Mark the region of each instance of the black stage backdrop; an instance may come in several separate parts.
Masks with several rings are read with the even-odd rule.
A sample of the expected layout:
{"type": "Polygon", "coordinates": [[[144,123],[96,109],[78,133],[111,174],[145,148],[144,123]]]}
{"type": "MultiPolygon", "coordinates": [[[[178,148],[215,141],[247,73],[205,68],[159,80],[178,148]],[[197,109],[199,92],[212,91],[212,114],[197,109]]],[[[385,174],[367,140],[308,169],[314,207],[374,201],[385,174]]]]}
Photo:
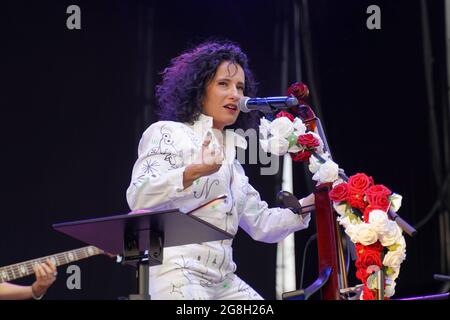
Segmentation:
{"type": "MultiPolygon", "coordinates": [[[[7,1],[2,3],[1,20],[2,135],[2,191],[0,233],[0,266],[6,265],[83,246],[81,242],[52,230],[52,223],[106,216],[128,212],[125,194],[137,152],[137,145],[143,130],[155,120],[154,85],[160,81],[159,72],[182,50],[205,39],[226,38],[239,43],[247,53],[259,85],[258,96],[284,95],[280,85],[280,26],[286,21],[291,24],[291,1],[262,0],[258,1],[43,1],[7,1]],[[81,31],[66,28],[67,6],[77,4],[81,10],[81,31]]],[[[437,198],[438,189],[434,177],[428,119],[430,108],[427,100],[420,1],[320,1],[302,1],[302,15],[309,18],[308,43],[303,37],[302,48],[309,47],[312,61],[303,56],[304,80],[318,98],[311,105],[320,107],[322,119],[335,160],[349,174],[365,172],[404,197],[401,215],[413,225],[421,221],[429,211],[437,198]],[[381,30],[369,30],[366,26],[367,6],[377,4],[382,11],[381,30]]],[[[46,295],[47,299],[117,299],[135,291],[134,268],[120,265],[103,255],[75,263],[81,268],[81,289],[68,290],[66,266],[60,267],[58,280],[46,295]]],[[[419,235],[413,239],[406,236],[407,254],[397,285],[397,297],[437,293],[442,284],[433,281],[433,274],[442,272],[438,221],[436,215],[419,230],[419,235]]],[[[274,299],[276,244],[257,243],[240,230],[234,242],[234,256],[238,266],[237,273],[267,299],[274,299]]],[[[445,49],[443,1],[428,1],[431,26],[431,44],[435,53],[435,69],[445,71],[445,49]]],[[[270,205],[274,207],[278,181],[276,176],[260,176],[259,165],[245,165],[247,173],[252,183],[270,205]]],[[[310,284],[316,277],[317,253],[314,241],[307,252],[304,285],[310,284]]],[[[299,197],[310,191],[310,185],[302,164],[295,164],[295,192],[299,197]]],[[[314,232],[314,218],[310,229],[296,233],[298,281],[305,242],[314,232]]],[[[447,77],[437,72],[436,80],[442,85],[447,77]]],[[[15,283],[28,284],[34,279],[29,277],[15,283]]],[[[435,104],[444,104],[444,99],[437,99],[435,104]]],[[[290,71],[289,82],[296,80],[290,71]]]]}

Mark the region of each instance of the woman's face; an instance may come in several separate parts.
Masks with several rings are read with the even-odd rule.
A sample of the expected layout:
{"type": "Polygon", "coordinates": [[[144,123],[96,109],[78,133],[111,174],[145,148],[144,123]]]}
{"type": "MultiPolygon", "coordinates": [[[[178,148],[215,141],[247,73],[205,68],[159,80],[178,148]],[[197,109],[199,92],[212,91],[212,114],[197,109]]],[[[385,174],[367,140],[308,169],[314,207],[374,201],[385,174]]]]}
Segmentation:
{"type": "Polygon", "coordinates": [[[241,66],[235,63],[228,61],[223,61],[218,67],[213,79],[207,84],[203,101],[203,114],[213,117],[213,127],[220,130],[223,130],[225,126],[231,125],[236,121],[239,114],[238,103],[244,93],[245,75],[241,66]]]}

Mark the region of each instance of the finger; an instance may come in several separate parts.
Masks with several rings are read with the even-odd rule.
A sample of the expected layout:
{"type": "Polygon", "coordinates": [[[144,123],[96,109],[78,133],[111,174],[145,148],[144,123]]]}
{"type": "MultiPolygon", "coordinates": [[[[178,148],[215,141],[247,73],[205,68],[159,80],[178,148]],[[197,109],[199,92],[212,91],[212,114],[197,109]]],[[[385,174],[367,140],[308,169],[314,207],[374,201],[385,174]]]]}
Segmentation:
{"type": "Polygon", "coordinates": [[[209,138],[205,138],[205,140],[203,142],[202,146],[204,147],[208,147],[211,141],[211,138],[207,139],[209,138]]]}
{"type": "Polygon", "coordinates": [[[45,276],[49,276],[53,274],[54,270],[53,272],[50,267],[46,264],[45,263],[41,264],[41,265],[45,273],[45,276]]]}
{"type": "Polygon", "coordinates": [[[36,264],[35,267],[35,274],[38,281],[44,278],[45,278],[46,274],[44,270],[40,264],[36,264]]]}
{"type": "Polygon", "coordinates": [[[47,265],[43,265],[44,268],[46,273],[46,277],[45,278],[47,283],[53,283],[56,279],[57,274],[56,269],[52,268],[51,267],[47,265]]]}
{"type": "Polygon", "coordinates": [[[212,165],[214,162],[214,156],[213,156],[210,154],[209,154],[203,159],[203,163],[207,165],[212,165]]]}
{"type": "Polygon", "coordinates": [[[51,261],[53,260],[47,259],[46,264],[50,269],[52,273],[56,272],[56,267],[54,263],[51,261]]]}
{"type": "Polygon", "coordinates": [[[215,158],[215,160],[216,164],[221,165],[223,163],[224,159],[223,155],[222,154],[218,154],[215,158]]]}
{"type": "Polygon", "coordinates": [[[208,131],[208,132],[203,142],[203,147],[207,147],[210,143],[212,141],[212,137],[211,132],[208,131]]]}

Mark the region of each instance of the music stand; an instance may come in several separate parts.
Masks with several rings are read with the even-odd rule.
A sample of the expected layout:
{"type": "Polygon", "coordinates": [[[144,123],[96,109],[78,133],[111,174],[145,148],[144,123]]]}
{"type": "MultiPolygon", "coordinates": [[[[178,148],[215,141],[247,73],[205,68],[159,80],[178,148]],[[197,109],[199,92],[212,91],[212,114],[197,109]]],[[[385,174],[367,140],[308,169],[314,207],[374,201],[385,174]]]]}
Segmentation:
{"type": "Polygon", "coordinates": [[[137,264],[137,273],[139,293],[135,295],[130,295],[130,299],[141,299],[146,300],[150,299],[149,292],[149,280],[148,267],[161,264],[163,259],[163,248],[167,247],[221,240],[232,238],[231,234],[197,217],[183,213],[176,209],[172,210],[154,211],[144,209],[132,212],[134,214],[125,214],[93,219],[68,222],[54,224],[53,228],[72,237],[99,248],[111,254],[123,254],[124,260],[133,262],[137,264]]]}

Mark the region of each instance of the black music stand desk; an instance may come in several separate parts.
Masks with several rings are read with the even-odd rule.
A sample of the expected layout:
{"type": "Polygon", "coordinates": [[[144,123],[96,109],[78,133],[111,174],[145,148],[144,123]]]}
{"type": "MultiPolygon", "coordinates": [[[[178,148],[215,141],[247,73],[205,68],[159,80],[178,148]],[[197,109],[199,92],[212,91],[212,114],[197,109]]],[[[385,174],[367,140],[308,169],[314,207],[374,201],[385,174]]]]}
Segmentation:
{"type": "Polygon", "coordinates": [[[130,214],[124,214],[92,219],[53,224],[53,228],[72,237],[99,248],[111,254],[122,255],[125,261],[136,262],[138,270],[138,279],[139,295],[130,295],[130,299],[150,299],[149,292],[149,280],[148,267],[163,263],[163,248],[182,245],[229,239],[233,236],[221,229],[192,215],[188,215],[176,209],[172,210],[154,211],[144,209],[135,211],[130,214]]]}

